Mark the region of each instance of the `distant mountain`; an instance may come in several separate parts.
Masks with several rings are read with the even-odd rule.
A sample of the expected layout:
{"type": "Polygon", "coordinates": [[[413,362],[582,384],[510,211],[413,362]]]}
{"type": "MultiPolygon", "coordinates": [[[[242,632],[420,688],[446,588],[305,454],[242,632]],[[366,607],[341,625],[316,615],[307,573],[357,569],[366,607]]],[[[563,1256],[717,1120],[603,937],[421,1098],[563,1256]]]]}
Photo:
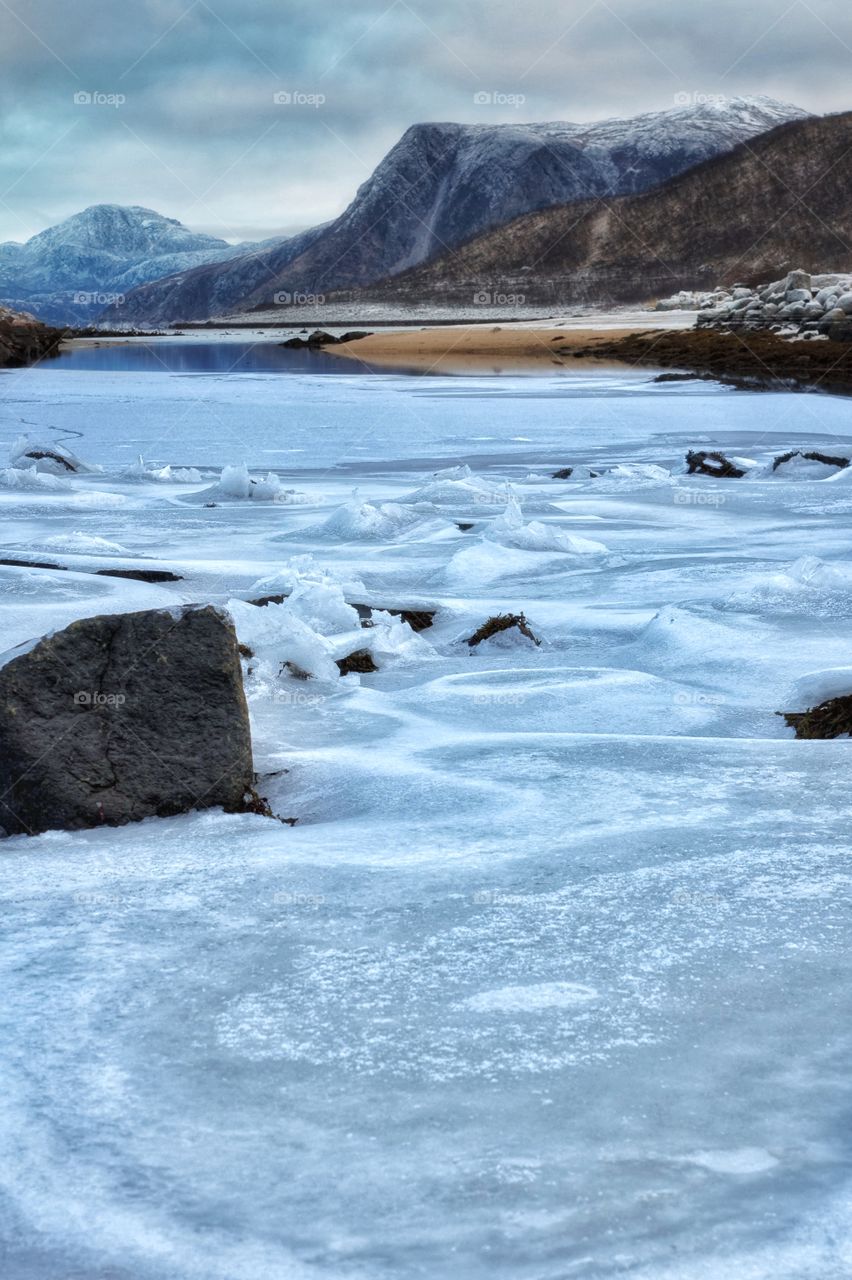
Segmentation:
{"type": "Polygon", "coordinates": [[[633,118],[588,124],[559,123],[482,125],[424,124],[411,127],[383,160],[339,219],[264,253],[184,273],[180,281],[163,280],[134,292],[118,313],[126,319],[151,322],[200,319],[273,301],[276,292],[324,294],[335,289],[361,286],[411,268],[525,212],[581,199],[644,191],[785,121],[806,116],[800,108],[766,98],[739,98],[686,106],[633,118]]]}
{"type": "Polygon", "coordinates": [[[711,289],[720,284],[777,279],[794,267],[814,272],[852,270],[852,113],[796,121],[749,141],[645,194],[611,200],[591,200],[529,213],[473,240],[435,261],[364,291],[370,300],[452,302],[472,306],[482,295],[522,295],[529,304],[550,305],[571,302],[631,301],[669,295],[679,289],[711,289]]]}
{"type": "Polygon", "coordinates": [[[0,303],[28,311],[50,323],[84,324],[95,319],[104,307],[106,298],[127,293],[148,281],[212,262],[220,263],[238,255],[243,256],[254,246],[243,244],[235,246],[212,236],[191,231],[179,222],[141,206],[95,205],[34,236],[24,244],[9,242],[0,245],[0,303]]]}

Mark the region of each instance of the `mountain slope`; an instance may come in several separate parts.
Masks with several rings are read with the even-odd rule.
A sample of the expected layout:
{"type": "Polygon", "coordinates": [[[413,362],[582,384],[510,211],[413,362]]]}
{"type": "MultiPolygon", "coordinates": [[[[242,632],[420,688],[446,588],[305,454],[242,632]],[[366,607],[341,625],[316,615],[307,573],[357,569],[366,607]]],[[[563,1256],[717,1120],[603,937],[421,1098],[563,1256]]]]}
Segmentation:
{"type": "Polygon", "coordinates": [[[570,301],[629,301],[667,294],[682,288],[710,288],[742,278],[776,278],[793,266],[815,271],[852,269],[852,208],[848,199],[852,174],[852,112],[837,116],[812,118],[782,126],[641,195],[613,200],[591,200],[527,214],[431,263],[365,291],[371,299],[452,301],[471,305],[481,293],[523,295],[528,302],[544,305],[570,301]]]}
{"type": "Polygon", "coordinates": [[[276,291],[320,293],[366,284],[410,268],[524,212],[590,197],[643,191],[782,122],[806,114],[798,108],[762,97],[686,106],[633,118],[588,124],[549,123],[520,125],[425,124],[413,126],[387,155],[341,216],[299,247],[291,244],[255,256],[238,267],[231,264],[188,274],[180,283],[165,281],[133,293],[119,313],[126,319],[153,321],[204,319],[216,312],[247,308],[271,301],[276,291]]]}
{"type": "Polygon", "coordinates": [[[140,206],[95,205],[34,236],[24,244],[10,242],[0,245],[0,300],[13,307],[25,309],[42,319],[57,323],[84,323],[104,308],[100,295],[123,294],[149,281],[210,262],[220,262],[245,253],[250,245],[233,246],[216,237],[194,232],[177,221],[140,206]],[[92,300],[78,295],[96,295],[92,300]]]}

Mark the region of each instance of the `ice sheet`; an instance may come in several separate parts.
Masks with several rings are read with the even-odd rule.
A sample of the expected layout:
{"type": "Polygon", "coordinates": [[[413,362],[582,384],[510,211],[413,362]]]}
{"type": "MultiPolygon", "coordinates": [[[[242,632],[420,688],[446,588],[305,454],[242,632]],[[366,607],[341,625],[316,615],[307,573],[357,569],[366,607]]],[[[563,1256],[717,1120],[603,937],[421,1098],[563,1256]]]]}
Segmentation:
{"type": "Polygon", "coordinates": [[[796,448],[849,455],[848,401],[822,396],[734,393],[701,384],[653,384],[635,372],[564,380],[88,374],[37,369],[0,375],[4,457],[22,431],[67,441],[77,458],[105,471],[0,487],[5,558],[54,562],[56,569],[0,566],[0,651],[86,614],[208,599],[231,605],[241,639],[254,651],[245,673],[262,792],[295,826],[214,811],[114,830],[13,839],[2,843],[0,1269],[13,1280],[285,1280],[636,1277],[646,1280],[838,1280],[852,1273],[849,990],[852,983],[850,741],[797,742],[776,713],[852,687],[852,500],[845,485],[800,467],[771,475],[772,457],[796,448]],[[524,612],[542,644],[469,646],[467,640],[491,614],[524,612]],[[721,449],[756,463],[745,480],[684,475],[687,448],[721,449]],[[364,630],[355,607],[435,607],[435,625],[420,633],[380,610],[364,630]],[[378,672],[340,677],[333,660],[357,645],[372,650],[378,672]],[[181,581],[152,584],[95,575],[105,568],[169,568],[181,581]],[[262,609],[245,601],[278,593],[290,598],[262,609]]]}

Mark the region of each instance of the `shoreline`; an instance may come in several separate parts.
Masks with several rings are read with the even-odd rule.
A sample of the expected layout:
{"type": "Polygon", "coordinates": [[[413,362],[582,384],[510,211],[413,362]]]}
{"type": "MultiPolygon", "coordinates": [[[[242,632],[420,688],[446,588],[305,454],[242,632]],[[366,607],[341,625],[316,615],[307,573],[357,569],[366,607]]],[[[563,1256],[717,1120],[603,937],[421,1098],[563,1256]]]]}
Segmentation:
{"type": "Polygon", "coordinates": [[[458,332],[434,329],[379,334],[326,348],[329,354],[382,368],[427,373],[523,372],[530,369],[543,373],[554,367],[572,368],[574,361],[583,360],[619,368],[652,368],[664,372],[665,380],[674,380],[679,372],[688,377],[711,379],[739,388],[774,390],[815,390],[852,395],[852,344],[823,340],[791,340],[763,330],[745,334],[697,328],[599,328],[588,326],[574,329],[567,326],[535,329],[494,326],[459,327],[458,332]]]}
{"type": "Polygon", "coordinates": [[[583,352],[596,357],[598,348],[643,331],[630,328],[597,329],[593,326],[572,329],[567,325],[536,328],[478,324],[439,329],[427,328],[382,333],[323,348],[325,352],[369,366],[418,373],[454,373],[547,372],[553,367],[570,367],[569,358],[583,352]]]}

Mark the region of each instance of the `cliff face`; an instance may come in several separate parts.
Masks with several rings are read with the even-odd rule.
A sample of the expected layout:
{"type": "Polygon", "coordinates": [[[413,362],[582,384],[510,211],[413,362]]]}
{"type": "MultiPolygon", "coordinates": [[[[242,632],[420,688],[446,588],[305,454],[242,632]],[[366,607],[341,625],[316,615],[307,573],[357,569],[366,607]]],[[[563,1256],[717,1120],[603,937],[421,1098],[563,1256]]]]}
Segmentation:
{"type": "Polygon", "coordinates": [[[431,300],[473,305],[479,295],[522,295],[528,303],[632,301],[668,295],[679,289],[711,289],[718,284],[778,278],[797,265],[814,272],[852,269],[852,205],[848,202],[852,168],[852,113],[791,123],[741,145],[731,153],[706,162],[648,193],[617,199],[594,199],[528,214],[475,239],[429,264],[363,292],[372,299],[400,301],[431,300]]]}
{"type": "Polygon", "coordinates": [[[0,307],[0,367],[15,367],[31,363],[39,359],[55,355],[62,336],[62,331],[48,327],[31,316],[0,307]]]}

